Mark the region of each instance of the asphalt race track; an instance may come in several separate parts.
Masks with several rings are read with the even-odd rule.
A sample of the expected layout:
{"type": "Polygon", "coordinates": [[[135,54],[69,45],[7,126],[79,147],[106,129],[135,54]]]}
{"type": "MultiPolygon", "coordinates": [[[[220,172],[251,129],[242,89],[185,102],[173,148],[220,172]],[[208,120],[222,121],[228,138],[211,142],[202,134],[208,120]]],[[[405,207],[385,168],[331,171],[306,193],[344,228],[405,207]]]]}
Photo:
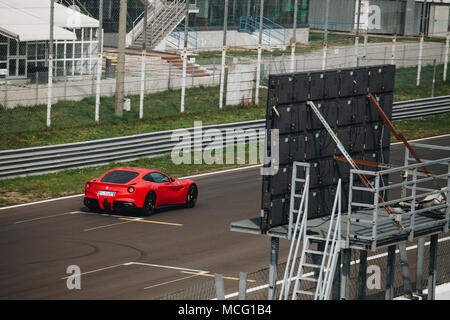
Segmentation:
{"type": "MultiPolygon", "coordinates": [[[[0,299],[149,299],[190,286],[195,282],[203,281],[218,272],[229,278],[225,280],[226,286],[238,286],[237,278],[240,271],[250,272],[269,267],[270,238],[238,233],[229,231],[230,222],[258,216],[260,211],[261,191],[261,178],[258,167],[192,178],[199,184],[199,201],[194,209],[177,208],[158,212],[151,217],[105,215],[85,212],[81,196],[67,199],[40,203],[0,210],[0,299]],[[81,290],[69,290],[66,284],[67,268],[72,265],[80,266],[81,273],[81,290]]],[[[403,165],[403,145],[396,144],[391,146],[391,164],[403,165]]],[[[420,143],[450,146],[450,136],[428,139],[420,143]]],[[[281,239],[279,262],[285,261],[288,253],[288,242],[281,239]]],[[[450,155],[441,153],[442,158],[450,155]]]]}

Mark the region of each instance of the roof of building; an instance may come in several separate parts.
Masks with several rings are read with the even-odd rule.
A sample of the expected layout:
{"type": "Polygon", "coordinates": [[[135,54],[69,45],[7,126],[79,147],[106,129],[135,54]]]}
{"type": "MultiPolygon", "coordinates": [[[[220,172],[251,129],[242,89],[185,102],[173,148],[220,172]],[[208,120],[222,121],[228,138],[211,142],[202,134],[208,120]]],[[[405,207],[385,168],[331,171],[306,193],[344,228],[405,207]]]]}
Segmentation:
{"type": "MultiPolygon", "coordinates": [[[[42,41],[50,39],[50,0],[0,0],[0,33],[15,38],[20,41],[42,41]]],[[[76,40],[76,35],[68,29],[76,29],[84,27],[93,27],[95,28],[99,26],[98,20],[85,15],[74,9],[55,3],[54,10],[54,21],[53,36],[54,40],[76,40]]]]}

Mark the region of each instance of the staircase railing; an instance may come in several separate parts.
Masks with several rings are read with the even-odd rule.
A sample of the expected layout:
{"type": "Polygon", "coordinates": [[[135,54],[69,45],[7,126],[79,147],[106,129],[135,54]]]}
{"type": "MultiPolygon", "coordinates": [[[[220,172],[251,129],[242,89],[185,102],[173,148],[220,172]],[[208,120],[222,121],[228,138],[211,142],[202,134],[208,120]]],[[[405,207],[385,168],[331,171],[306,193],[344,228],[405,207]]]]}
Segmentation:
{"type": "MultiPolygon", "coordinates": [[[[157,17],[165,7],[164,3],[160,0],[149,0],[149,4],[147,20],[147,24],[157,17]]],[[[133,22],[133,26],[131,32],[130,30],[131,36],[131,41],[129,42],[133,43],[143,32],[144,26],[144,21],[143,16],[144,18],[145,9],[133,22]]]]}
{"type": "Polygon", "coordinates": [[[167,33],[173,30],[183,18],[185,11],[184,5],[186,0],[174,0],[174,1],[167,3],[165,10],[158,15],[154,21],[152,21],[151,26],[152,34],[151,38],[154,43],[158,43],[160,41],[165,37],[167,33]]]}
{"type": "MultiPolygon", "coordinates": [[[[270,45],[272,38],[277,40],[284,45],[286,44],[287,34],[286,28],[279,24],[263,16],[263,33],[267,38],[263,37],[262,41],[270,45]]],[[[247,32],[252,34],[259,31],[260,23],[258,16],[254,18],[250,16],[241,16],[240,21],[239,32],[247,32]]]]}
{"type": "MultiPolygon", "coordinates": [[[[169,34],[170,36],[167,40],[167,41],[178,49],[181,49],[184,43],[184,32],[185,24],[181,23],[169,34]]],[[[191,45],[196,51],[198,47],[198,32],[193,29],[189,27],[188,28],[188,45],[191,45]]]]}

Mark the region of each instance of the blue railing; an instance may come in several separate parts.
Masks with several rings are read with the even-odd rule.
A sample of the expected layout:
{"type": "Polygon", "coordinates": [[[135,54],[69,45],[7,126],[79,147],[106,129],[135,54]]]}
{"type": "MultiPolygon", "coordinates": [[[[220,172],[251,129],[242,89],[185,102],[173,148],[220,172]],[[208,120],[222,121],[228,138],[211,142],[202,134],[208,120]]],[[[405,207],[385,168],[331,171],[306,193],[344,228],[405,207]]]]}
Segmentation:
{"type": "MultiPolygon", "coordinates": [[[[167,39],[167,41],[179,49],[181,49],[184,45],[184,34],[185,24],[181,23],[171,32],[170,32],[169,36],[167,39]]],[[[193,29],[189,27],[188,28],[188,45],[192,46],[196,51],[198,48],[198,32],[193,29]]]]}
{"type": "MultiPolygon", "coordinates": [[[[286,29],[281,25],[263,16],[263,34],[267,37],[261,40],[270,46],[272,38],[277,40],[284,45],[286,44],[286,37],[287,39],[286,29]]],[[[253,34],[255,32],[259,31],[260,24],[258,16],[254,18],[250,16],[240,16],[239,32],[245,32],[253,34]]]]}

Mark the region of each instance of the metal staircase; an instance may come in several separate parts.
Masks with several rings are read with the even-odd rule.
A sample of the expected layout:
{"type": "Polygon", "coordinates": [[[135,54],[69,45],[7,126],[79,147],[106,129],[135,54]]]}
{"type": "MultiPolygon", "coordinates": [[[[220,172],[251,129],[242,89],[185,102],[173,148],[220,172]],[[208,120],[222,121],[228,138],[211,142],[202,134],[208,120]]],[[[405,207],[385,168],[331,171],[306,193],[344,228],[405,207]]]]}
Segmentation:
{"type": "MultiPolygon", "coordinates": [[[[341,179],[338,183],[329,225],[328,232],[326,237],[307,235],[307,219],[309,176],[309,167],[308,167],[303,195],[296,194],[295,183],[300,180],[293,173],[292,182],[290,215],[298,212],[295,227],[291,234],[292,243],[291,244],[280,295],[280,299],[286,300],[290,297],[294,300],[298,299],[300,295],[304,295],[313,296],[315,300],[325,300],[329,299],[339,254],[341,249],[345,242],[341,238],[341,179]],[[296,277],[293,277],[297,263],[297,258],[300,247],[300,242],[303,242],[301,258],[298,264],[296,277]],[[296,197],[301,197],[299,209],[295,211],[292,200],[296,197]],[[301,282],[308,282],[312,284],[301,291],[301,282]],[[292,294],[290,293],[291,281],[295,279],[295,282],[292,294]],[[317,249],[313,248],[317,242],[317,249]],[[312,270],[307,273],[307,269],[312,270]]],[[[297,167],[304,164],[294,162],[293,167],[293,172],[297,172],[297,167]]]]}
{"type": "MultiPolygon", "coordinates": [[[[186,7],[186,0],[175,0],[171,1],[163,0],[149,0],[147,19],[147,41],[146,45],[147,49],[153,49],[168,35],[176,28],[185,17],[186,7]]],[[[127,47],[134,49],[142,49],[144,38],[144,12],[140,15],[139,15],[133,23],[133,28],[127,35],[127,47]]],[[[199,12],[195,4],[189,4],[189,12],[192,13],[199,12]]]]}

